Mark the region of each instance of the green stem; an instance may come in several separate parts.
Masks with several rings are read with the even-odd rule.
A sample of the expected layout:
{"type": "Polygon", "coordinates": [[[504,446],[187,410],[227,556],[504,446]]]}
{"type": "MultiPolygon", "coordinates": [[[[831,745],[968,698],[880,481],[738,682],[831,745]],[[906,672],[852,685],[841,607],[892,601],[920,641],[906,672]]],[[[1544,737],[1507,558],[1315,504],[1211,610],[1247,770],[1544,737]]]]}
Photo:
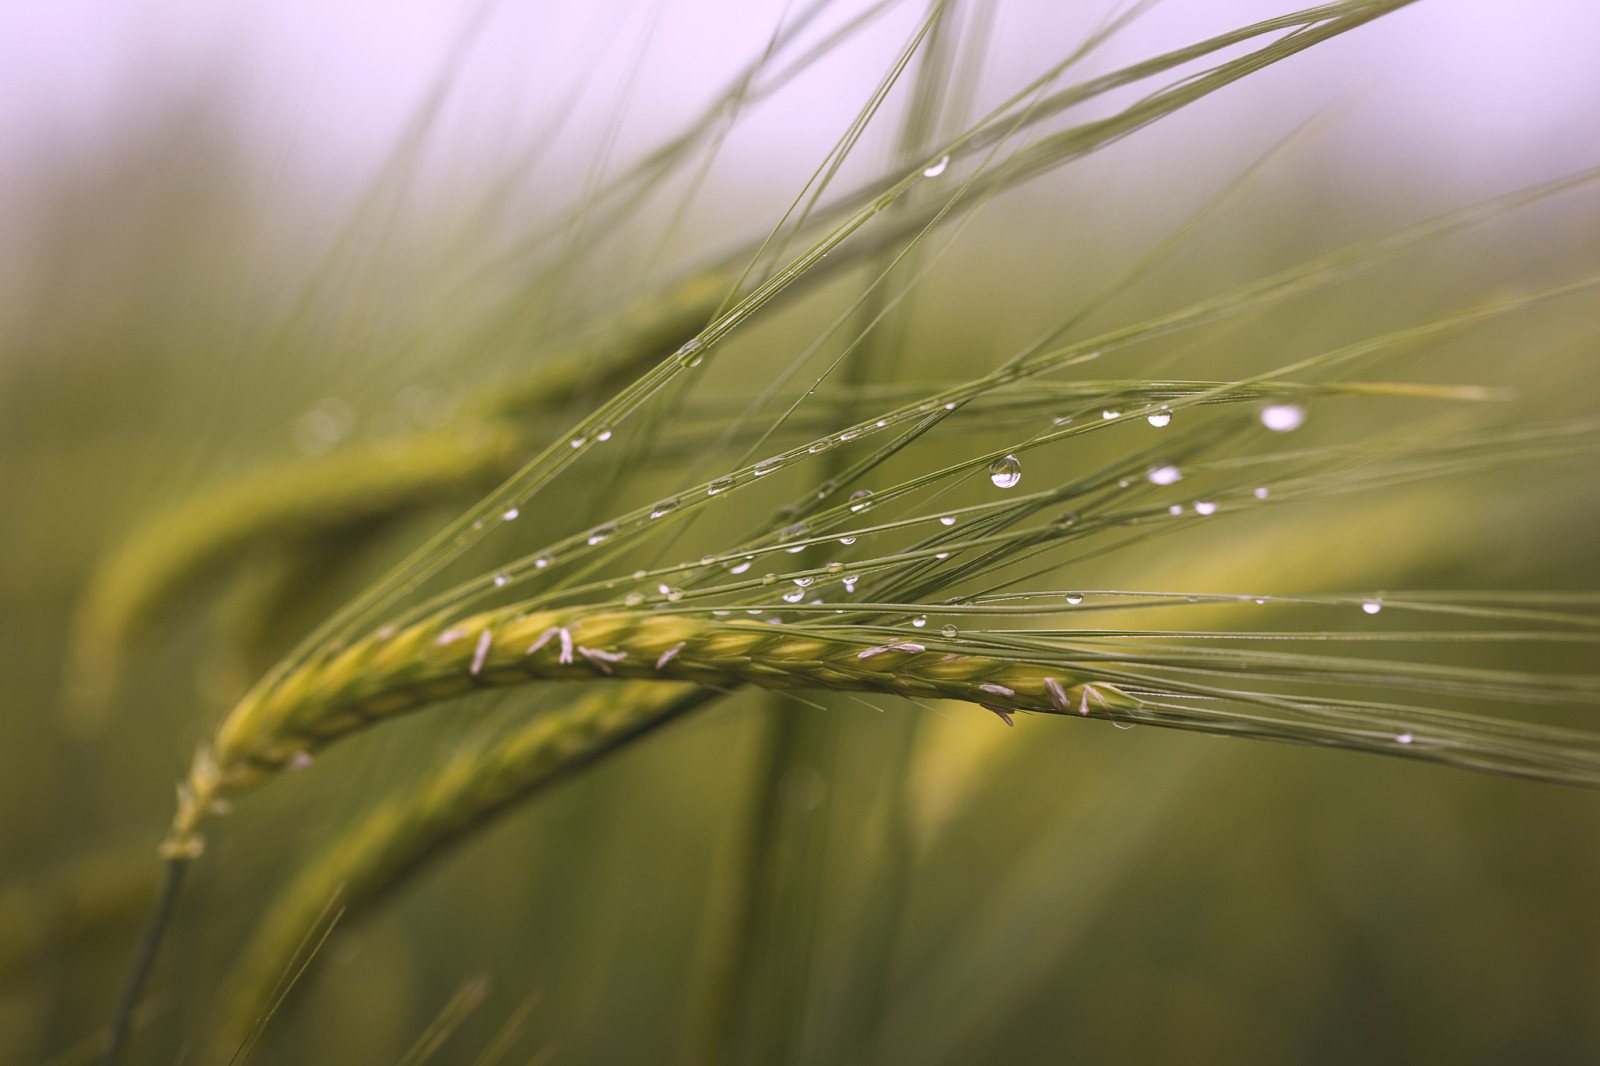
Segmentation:
{"type": "Polygon", "coordinates": [[[99,1061],[100,1066],[116,1066],[125,1045],[133,1010],[154,963],[162,939],[176,904],[184,875],[190,861],[187,857],[175,856],[166,858],[163,879],[131,962],[112,1014],[105,1049],[99,1061]]]}

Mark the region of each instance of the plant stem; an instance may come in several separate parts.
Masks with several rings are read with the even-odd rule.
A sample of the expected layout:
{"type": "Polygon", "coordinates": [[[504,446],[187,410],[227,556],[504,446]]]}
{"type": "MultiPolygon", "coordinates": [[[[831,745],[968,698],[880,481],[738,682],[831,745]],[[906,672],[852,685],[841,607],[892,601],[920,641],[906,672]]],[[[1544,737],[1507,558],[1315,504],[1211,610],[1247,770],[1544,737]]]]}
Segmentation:
{"type": "Polygon", "coordinates": [[[99,1061],[100,1066],[114,1066],[120,1058],[126,1039],[133,1010],[155,960],[161,941],[173,912],[190,859],[182,855],[165,858],[163,877],[112,1014],[105,1049],[99,1061]]]}

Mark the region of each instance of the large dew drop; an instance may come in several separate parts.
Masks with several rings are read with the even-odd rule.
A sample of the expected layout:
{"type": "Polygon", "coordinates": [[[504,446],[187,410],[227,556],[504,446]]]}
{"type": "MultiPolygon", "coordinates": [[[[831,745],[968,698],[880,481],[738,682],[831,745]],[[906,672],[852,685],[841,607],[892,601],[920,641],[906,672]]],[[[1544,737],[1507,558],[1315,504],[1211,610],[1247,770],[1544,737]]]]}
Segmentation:
{"type": "Polygon", "coordinates": [[[949,163],[950,157],[946,154],[934,164],[926,168],[923,172],[923,176],[927,178],[934,178],[943,174],[949,163]]]}
{"type": "Polygon", "coordinates": [[[1152,484],[1164,486],[1174,484],[1182,478],[1182,471],[1175,465],[1164,465],[1150,470],[1147,474],[1147,478],[1152,484]]]}
{"type": "Polygon", "coordinates": [[[989,470],[990,479],[997,488],[1008,489],[1015,487],[1020,481],[1022,473],[1022,465],[1015,455],[1007,455],[990,463],[989,470]]]}
{"type": "Polygon", "coordinates": [[[1261,411],[1260,418],[1264,427],[1277,432],[1287,432],[1299,428],[1305,420],[1306,414],[1304,407],[1295,404],[1270,405],[1261,411]]]}

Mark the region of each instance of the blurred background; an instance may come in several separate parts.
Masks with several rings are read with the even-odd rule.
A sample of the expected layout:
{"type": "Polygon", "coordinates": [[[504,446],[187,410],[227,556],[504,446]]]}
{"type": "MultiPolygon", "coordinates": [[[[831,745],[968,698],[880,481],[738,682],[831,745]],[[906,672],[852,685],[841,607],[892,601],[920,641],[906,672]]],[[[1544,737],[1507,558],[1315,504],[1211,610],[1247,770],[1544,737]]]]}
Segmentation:
{"type": "MultiPolygon", "coordinates": [[[[473,396],[527,370],[665,279],[766,232],[842,132],[926,12],[896,4],[734,126],[692,199],[679,182],[573,263],[557,288],[518,243],[688,123],[753,59],[795,5],[775,2],[359,3],[66,0],[0,9],[0,727],[0,1062],[89,1062],[151,891],[175,778],[233,694],[318,619],[499,479],[498,466],[380,530],[341,528],[334,564],[267,613],[260,592],[274,559],[230,559],[178,594],[134,645],[106,724],[90,735],[61,711],[76,609],[98,560],[154,516],[256,469],[469,422],[473,396]]],[[[984,710],[828,703],[840,721],[786,790],[780,821],[803,866],[771,909],[735,1060],[777,1062],[1591,1062],[1600,1057],[1600,800],[1588,793],[1363,756],[1039,718],[1006,731],[984,710]]],[[[1600,163],[1600,9],[1587,2],[1421,2],[1263,72],[985,207],[917,292],[897,357],[904,378],[941,380],[987,370],[1071,310],[1292,131],[1315,121],[1208,226],[1096,319],[1102,327],[1139,319],[1431,214],[1600,163]]],[[[729,944],[762,764],[764,698],[742,694],[679,723],[503,818],[337,929],[253,1056],[256,1062],[396,1063],[462,986],[488,991],[432,1060],[474,1064],[525,1005],[506,1062],[703,1062],[726,994],[729,944]]],[[[1595,589],[1600,488],[1593,465],[1557,463],[1265,513],[1096,561],[1068,584],[1232,593],[1425,588],[1595,589]]],[[[207,1061],[217,985],[274,892],[372,802],[417,779],[458,743],[550,709],[554,695],[491,693],[363,735],[319,760],[317,771],[250,796],[216,830],[162,955],[129,1062],[207,1061]]],[[[1600,257],[1595,193],[1581,188],[1250,321],[1165,340],[1118,358],[1117,376],[1237,377],[1465,304],[1593,272],[1600,257]]],[[[1499,423],[1595,412],[1597,318],[1580,296],[1408,354],[1384,372],[1404,380],[1515,387],[1499,423]]],[[[1104,5],[1008,2],[964,7],[967,32],[990,20],[971,95],[978,115],[1074,48],[1108,12],[1104,5]]],[[[740,335],[708,388],[711,399],[749,396],[819,332],[862,282],[848,274],[740,335]]],[[[1086,77],[1288,9],[1270,2],[1167,0],[1085,61],[1086,77]]],[[[1347,401],[1313,409],[1306,440],[1453,423],[1437,406],[1347,401]]],[[[529,550],[608,506],[592,486],[565,486],[517,532],[529,550]]],[[[880,172],[892,157],[901,92],[841,172],[849,186],[880,172]]],[[[596,398],[582,390],[529,431],[554,436],[596,398]]],[[[867,9],[840,0],[807,39],[867,9]]],[[[1089,106],[1099,116],[1140,96],[1132,87],[1089,106]]]]}

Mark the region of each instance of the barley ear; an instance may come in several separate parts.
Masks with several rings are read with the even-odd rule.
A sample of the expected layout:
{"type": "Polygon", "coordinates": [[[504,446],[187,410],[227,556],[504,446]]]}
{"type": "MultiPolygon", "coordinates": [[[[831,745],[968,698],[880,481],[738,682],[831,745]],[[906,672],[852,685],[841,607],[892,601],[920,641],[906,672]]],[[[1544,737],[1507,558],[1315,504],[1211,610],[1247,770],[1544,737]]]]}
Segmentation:
{"type": "Polygon", "coordinates": [[[906,641],[875,646],[864,639],[751,622],[716,622],[688,614],[655,611],[535,612],[509,607],[456,622],[435,618],[396,632],[381,630],[342,650],[325,654],[248,695],[223,722],[212,741],[200,747],[179,793],[179,808],[163,852],[188,857],[202,849],[197,827],[218,800],[271,779],[285,767],[372,722],[481,688],[547,681],[604,679],[695,682],[720,688],[745,683],[769,689],[819,688],[967,701],[989,708],[1005,719],[1024,711],[1102,716],[1138,708],[1139,702],[1090,672],[906,641]]]}
{"type": "Polygon", "coordinates": [[[573,705],[535,717],[511,732],[458,753],[428,777],[387,798],[312,860],[276,899],[240,953],[224,987],[214,1045],[223,1054],[236,1047],[327,902],[336,893],[349,921],[406,880],[413,871],[536,793],[587,766],[643,734],[671,722],[720,695],[712,690],[682,684],[636,682],[589,691],[573,705]]]}

